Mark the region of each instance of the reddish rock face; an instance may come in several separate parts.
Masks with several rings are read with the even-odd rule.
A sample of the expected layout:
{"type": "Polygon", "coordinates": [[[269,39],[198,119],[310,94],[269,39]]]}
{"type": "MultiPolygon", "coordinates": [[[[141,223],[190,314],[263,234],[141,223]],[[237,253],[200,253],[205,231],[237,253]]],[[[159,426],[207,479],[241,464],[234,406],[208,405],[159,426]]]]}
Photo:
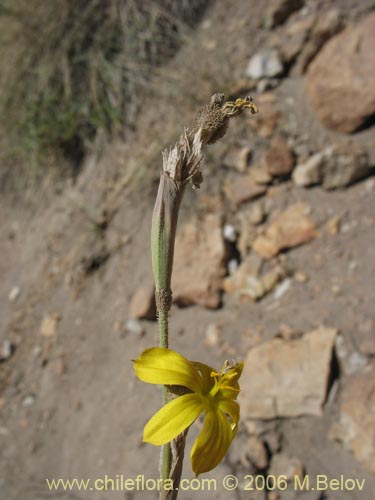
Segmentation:
{"type": "Polygon", "coordinates": [[[309,66],[306,76],[305,89],[308,97],[323,124],[328,128],[342,132],[351,133],[365,125],[367,120],[375,114],[375,87],[374,83],[375,67],[374,37],[375,27],[375,14],[372,13],[359,23],[349,27],[326,43],[323,48],[309,66]]]}

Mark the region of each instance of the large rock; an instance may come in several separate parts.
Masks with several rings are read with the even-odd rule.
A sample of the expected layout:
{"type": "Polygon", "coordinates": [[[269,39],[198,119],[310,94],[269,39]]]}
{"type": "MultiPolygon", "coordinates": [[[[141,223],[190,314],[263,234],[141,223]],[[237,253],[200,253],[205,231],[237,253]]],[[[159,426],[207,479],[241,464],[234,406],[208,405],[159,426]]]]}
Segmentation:
{"type": "Polygon", "coordinates": [[[327,391],[334,340],[337,333],[336,329],[320,328],[305,335],[299,339],[288,341],[277,338],[255,347],[250,350],[245,360],[244,370],[241,379],[241,391],[239,397],[242,415],[246,418],[263,419],[271,419],[279,417],[293,417],[303,415],[321,415],[327,391]]]}
{"type": "Polygon", "coordinates": [[[342,442],[345,447],[352,452],[358,461],[372,472],[375,473],[375,393],[374,389],[375,371],[375,364],[373,363],[361,372],[350,377],[344,386],[341,398],[341,410],[338,422],[333,425],[330,434],[331,438],[342,442]]]}
{"type": "Polygon", "coordinates": [[[280,251],[294,247],[306,243],[315,238],[317,234],[315,221],[308,215],[309,207],[303,203],[296,203],[288,208],[285,212],[279,213],[269,225],[265,228],[264,233],[257,237],[253,243],[253,248],[258,254],[264,258],[269,259],[277,255],[280,251]]]}
{"type": "Polygon", "coordinates": [[[226,246],[223,236],[221,220],[219,216],[210,213],[200,221],[190,222],[178,229],[176,241],[172,281],[173,300],[180,305],[198,304],[210,308],[217,308],[220,304],[220,295],[223,279],[226,274],[226,263],[227,257],[226,246]]]}
{"type": "Polygon", "coordinates": [[[375,23],[375,13],[371,13],[358,24],[350,26],[327,42],[309,66],[306,76],[305,87],[308,96],[321,121],[327,127],[342,132],[351,133],[363,126],[374,115],[375,103],[375,87],[374,83],[375,63],[374,41],[375,23]]]}
{"type": "Polygon", "coordinates": [[[331,146],[313,155],[304,162],[298,165],[293,172],[293,179],[296,185],[305,187],[317,184],[322,184],[324,188],[329,190],[346,187],[359,180],[364,178],[370,174],[372,170],[370,165],[368,153],[360,145],[345,144],[331,146]]]}

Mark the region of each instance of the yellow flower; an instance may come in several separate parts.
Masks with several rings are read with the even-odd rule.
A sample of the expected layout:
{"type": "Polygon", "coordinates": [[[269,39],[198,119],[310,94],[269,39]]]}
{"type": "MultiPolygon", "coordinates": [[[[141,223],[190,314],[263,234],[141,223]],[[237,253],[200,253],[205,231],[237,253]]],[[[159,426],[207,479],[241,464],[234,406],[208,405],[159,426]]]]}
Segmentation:
{"type": "Polygon", "coordinates": [[[190,455],[193,470],[196,475],[210,471],[220,463],[226,454],[237,431],[239,419],[239,406],[236,401],[239,391],[238,381],[243,368],[243,363],[231,364],[226,362],[221,372],[214,371],[211,367],[201,363],[190,361],[175,351],[164,348],[150,348],[143,352],[134,362],[135,372],[139,379],[145,382],[164,385],[175,385],[185,387],[189,392],[174,399],[161,408],[148,422],[144,428],[143,441],[159,446],[170,442],[186,429],[204,412],[205,416],[203,427],[192,448],[190,455]]]}

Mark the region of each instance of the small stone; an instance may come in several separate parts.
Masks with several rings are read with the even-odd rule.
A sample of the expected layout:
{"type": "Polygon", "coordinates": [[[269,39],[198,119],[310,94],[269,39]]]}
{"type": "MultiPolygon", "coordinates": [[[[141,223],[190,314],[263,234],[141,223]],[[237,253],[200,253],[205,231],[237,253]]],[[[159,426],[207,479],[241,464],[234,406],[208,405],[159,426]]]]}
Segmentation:
{"type": "Polygon", "coordinates": [[[326,398],[329,378],[331,370],[331,363],[334,341],[337,334],[336,329],[320,328],[289,342],[279,338],[275,338],[251,349],[245,359],[244,368],[241,378],[241,391],[239,395],[241,410],[244,419],[273,419],[279,417],[293,417],[303,415],[313,415],[322,416],[322,406],[326,398]]]}
{"type": "Polygon", "coordinates": [[[351,376],[346,382],[341,395],[340,414],[339,419],[332,427],[330,433],[330,437],[335,440],[342,442],[345,448],[352,452],[357,460],[365,467],[373,473],[375,473],[375,428],[374,424],[375,414],[375,393],[374,389],[375,363],[372,363],[361,372],[351,376]]]}
{"type": "Polygon", "coordinates": [[[137,319],[156,320],[155,288],[153,284],[141,286],[136,290],[131,300],[129,308],[130,312],[130,317],[133,319],[137,319]]]}
{"type": "Polygon", "coordinates": [[[224,239],[230,242],[235,242],[237,238],[237,236],[235,227],[231,224],[225,224],[223,230],[223,235],[224,239]]]}
{"type": "Polygon", "coordinates": [[[339,234],[341,226],[341,217],[337,216],[334,216],[325,224],[324,229],[325,234],[332,236],[339,234]]]}
{"type": "Polygon", "coordinates": [[[246,146],[239,149],[238,148],[233,151],[229,152],[224,158],[223,162],[225,166],[229,168],[233,168],[241,173],[245,173],[250,165],[252,157],[252,150],[250,147],[246,146]]]}
{"type": "Polygon", "coordinates": [[[234,258],[228,261],[228,265],[227,267],[229,276],[232,276],[237,270],[239,266],[238,260],[234,258]]]}
{"type": "Polygon", "coordinates": [[[14,302],[20,296],[21,292],[21,291],[20,287],[16,286],[9,291],[8,298],[10,302],[14,302]]]}
{"type": "Polygon", "coordinates": [[[248,439],[247,444],[247,448],[246,446],[247,451],[246,453],[250,461],[253,463],[257,470],[264,470],[268,465],[268,456],[267,451],[263,443],[260,438],[255,435],[251,435],[248,439]]]}
{"type": "Polygon", "coordinates": [[[222,329],[221,326],[216,323],[210,323],[207,328],[205,338],[205,345],[210,348],[212,347],[216,347],[218,346],[220,341],[220,337],[222,333],[222,329]]]}
{"type": "Polygon", "coordinates": [[[260,185],[266,185],[271,183],[272,181],[272,176],[268,171],[265,165],[263,164],[259,164],[261,165],[255,167],[250,170],[250,176],[254,183],[260,185]]]}
{"type": "Polygon", "coordinates": [[[321,121],[326,127],[340,132],[351,133],[366,125],[374,115],[375,103],[374,66],[373,35],[375,28],[375,13],[370,13],[356,24],[352,24],[329,40],[308,67],[305,80],[305,90],[310,101],[321,121]],[[348,103],[345,107],[344,103],[348,103]]]}
{"type": "Polygon", "coordinates": [[[229,178],[226,182],[224,187],[224,191],[229,201],[236,207],[237,207],[245,202],[258,198],[266,193],[267,189],[266,187],[255,184],[249,175],[245,176],[237,177],[233,178],[229,178]]]}
{"type": "Polygon", "coordinates": [[[368,358],[364,355],[358,352],[353,352],[347,359],[344,366],[346,375],[347,374],[351,374],[350,375],[357,373],[363,369],[368,363],[368,358]]]}
{"type": "Polygon", "coordinates": [[[136,319],[130,319],[126,321],[125,327],[126,331],[132,334],[136,335],[141,336],[144,334],[144,330],[142,325],[140,321],[136,319]]]}
{"type": "Polygon", "coordinates": [[[22,406],[26,408],[31,406],[35,403],[36,397],[33,395],[31,394],[27,396],[22,400],[22,406]]]}
{"type": "Polygon", "coordinates": [[[303,187],[319,184],[322,182],[323,174],[324,154],[320,152],[313,155],[306,161],[303,163],[298,165],[293,172],[292,176],[294,183],[298,186],[305,186],[303,187]]]}
{"type": "Polygon", "coordinates": [[[14,351],[14,349],[12,343],[8,340],[4,340],[1,346],[0,353],[0,362],[8,360],[12,355],[14,351]]]}
{"type": "Polygon", "coordinates": [[[346,144],[342,144],[327,148],[324,152],[324,172],[322,185],[324,189],[328,190],[346,187],[362,179],[371,174],[372,170],[370,165],[368,153],[365,149],[358,145],[346,144]]]}
{"type": "Polygon", "coordinates": [[[247,285],[249,275],[257,277],[261,267],[261,260],[257,255],[251,254],[244,259],[241,263],[237,270],[232,276],[225,278],[223,284],[223,288],[226,293],[234,294],[247,285]]]}
{"type": "Polygon", "coordinates": [[[278,51],[273,49],[263,49],[263,50],[255,54],[250,60],[245,72],[246,76],[252,79],[257,80],[264,78],[273,78],[279,76],[283,73],[284,69],[283,64],[279,55],[278,51]]]}
{"type": "Polygon", "coordinates": [[[283,24],[290,16],[294,12],[302,8],[304,4],[304,0],[275,0],[269,3],[269,5],[264,21],[264,27],[268,29],[274,28],[279,25],[283,24]]]}
{"type": "Polygon", "coordinates": [[[273,456],[271,462],[269,474],[271,474],[277,477],[284,476],[288,482],[293,482],[296,476],[302,480],[304,476],[304,468],[303,464],[299,459],[294,457],[290,457],[283,453],[278,454],[273,456]]]}
{"type": "Polygon", "coordinates": [[[273,177],[281,177],[289,175],[292,171],[294,166],[294,158],[293,153],[290,147],[285,140],[281,137],[276,137],[271,143],[270,147],[264,155],[262,160],[269,174],[273,177]]]}
{"type": "Polygon", "coordinates": [[[248,211],[247,212],[247,216],[250,223],[254,225],[258,225],[265,221],[266,214],[264,204],[261,202],[256,202],[251,204],[248,211]]]}
{"type": "Polygon", "coordinates": [[[291,286],[292,282],[293,281],[289,278],[286,278],[277,286],[274,292],[273,297],[276,300],[278,300],[282,298],[287,292],[291,286]]]}
{"type": "Polygon", "coordinates": [[[59,324],[61,317],[58,313],[52,313],[54,314],[49,314],[45,316],[44,317],[41,324],[40,330],[40,334],[45,337],[55,337],[57,333],[58,324],[59,324]]]}
{"type": "Polygon", "coordinates": [[[288,249],[308,242],[315,238],[317,234],[315,221],[307,215],[309,208],[305,203],[298,203],[289,207],[285,212],[279,213],[265,229],[263,233],[257,237],[253,244],[253,248],[258,254],[264,258],[269,259],[277,255],[282,250],[288,249]]]}
{"type": "Polygon", "coordinates": [[[300,271],[297,271],[294,275],[295,280],[300,283],[305,283],[309,280],[309,276],[304,272],[300,271]]]}

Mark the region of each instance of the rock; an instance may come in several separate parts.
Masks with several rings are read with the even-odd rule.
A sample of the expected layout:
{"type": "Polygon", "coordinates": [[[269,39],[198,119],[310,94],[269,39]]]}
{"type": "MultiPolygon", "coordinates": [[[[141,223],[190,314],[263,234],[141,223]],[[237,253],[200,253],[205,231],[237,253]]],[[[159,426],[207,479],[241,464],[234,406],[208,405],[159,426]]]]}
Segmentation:
{"type": "Polygon", "coordinates": [[[264,49],[253,55],[249,62],[245,72],[246,76],[250,78],[255,80],[259,80],[263,78],[273,78],[282,75],[284,68],[283,63],[277,50],[273,49],[264,49]]]}
{"type": "Polygon", "coordinates": [[[266,92],[257,96],[257,106],[261,112],[257,116],[257,120],[249,120],[249,124],[256,132],[260,137],[267,138],[271,137],[279,122],[281,117],[281,113],[276,106],[277,99],[276,95],[270,92],[266,92]]]}
{"type": "Polygon", "coordinates": [[[243,418],[270,419],[281,417],[293,417],[303,415],[322,415],[322,406],[326,397],[334,341],[337,331],[329,328],[319,328],[298,339],[287,341],[277,338],[255,347],[250,350],[245,360],[244,369],[241,379],[241,391],[239,397],[243,418]]]}
{"type": "Polygon", "coordinates": [[[213,214],[208,214],[200,221],[189,222],[179,229],[176,239],[175,258],[172,280],[173,300],[179,305],[199,304],[208,308],[219,308],[221,298],[220,294],[223,284],[223,279],[226,274],[227,248],[223,238],[221,218],[213,214]]]}
{"type": "Polygon", "coordinates": [[[223,230],[223,236],[225,240],[231,242],[235,242],[237,238],[237,235],[235,227],[231,224],[225,224],[223,230]]]}
{"type": "Polygon", "coordinates": [[[265,194],[267,190],[267,187],[256,184],[248,174],[243,176],[238,176],[234,178],[229,178],[226,182],[224,187],[224,191],[228,199],[233,205],[237,207],[243,203],[257,198],[265,194]]]}
{"type": "Polygon", "coordinates": [[[235,296],[241,299],[249,299],[255,301],[259,300],[269,293],[284,276],[285,272],[280,266],[273,269],[261,276],[258,275],[257,269],[254,265],[254,256],[249,256],[240,266],[234,274],[224,280],[224,290],[228,293],[235,294],[235,296]]]}
{"type": "Polygon", "coordinates": [[[216,323],[210,323],[207,328],[205,338],[205,345],[208,347],[216,347],[219,345],[220,339],[222,333],[222,329],[220,325],[216,323]]]}
{"type": "Polygon", "coordinates": [[[334,146],[325,150],[324,155],[324,166],[322,187],[328,190],[346,187],[368,176],[372,171],[369,161],[368,153],[362,147],[348,144],[334,146]]]}
{"type": "Polygon", "coordinates": [[[20,287],[16,286],[14,286],[10,291],[8,295],[8,298],[10,302],[14,302],[18,298],[21,293],[21,291],[20,287]]]}
{"type": "Polygon", "coordinates": [[[129,308],[130,312],[130,317],[133,319],[138,319],[155,320],[156,318],[155,290],[154,284],[140,286],[137,290],[136,290],[132,297],[129,308]]]}
{"type": "Polygon", "coordinates": [[[290,147],[285,140],[281,137],[276,137],[271,143],[270,148],[266,152],[263,157],[262,161],[266,168],[268,172],[272,177],[276,177],[289,175],[292,171],[294,166],[294,158],[293,153],[290,147]]]}
{"type": "Polygon", "coordinates": [[[233,168],[241,173],[245,173],[250,165],[252,157],[252,149],[247,146],[237,149],[226,154],[223,160],[223,164],[228,168],[233,168]]]}
{"type": "Polygon", "coordinates": [[[291,65],[304,48],[307,42],[310,33],[316,21],[316,16],[313,14],[298,19],[285,28],[285,38],[281,37],[279,33],[275,33],[270,42],[272,46],[279,48],[282,58],[286,64],[291,65]]]}
{"type": "Polygon", "coordinates": [[[268,456],[267,451],[263,443],[260,438],[255,435],[251,435],[248,439],[247,443],[246,452],[248,458],[253,464],[257,470],[263,470],[267,468],[268,464],[268,456]]]}
{"type": "Polygon", "coordinates": [[[35,402],[36,398],[35,395],[31,394],[29,395],[27,395],[22,401],[22,406],[26,408],[32,406],[35,402]]]}
{"type": "Polygon", "coordinates": [[[140,321],[136,319],[130,319],[126,321],[125,326],[125,331],[131,334],[141,336],[144,334],[144,330],[142,325],[140,321]]]}
{"type": "Polygon", "coordinates": [[[60,321],[61,317],[58,313],[52,313],[54,314],[49,314],[45,316],[44,317],[41,324],[40,330],[40,334],[45,337],[52,337],[56,336],[57,332],[58,325],[60,321]]]}
{"type": "Polygon", "coordinates": [[[341,30],[343,24],[343,20],[339,10],[334,8],[327,10],[323,15],[314,17],[316,21],[309,31],[308,35],[308,39],[302,46],[302,52],[296,64],[296,73],[300,75],[304,73],[310,63],[324,44],[333,36],[341,30]]]}
{"type": "Polygon", "coordinates": [[[287,292],[291,286],[292,282],[293,281],[289,278],[286,278],[277,286],[274,292],[273,297],[276,300],[278,300],[282,298],[287,292]]]}
{"type": "Polygon", "coordinates": [[[361,22],[350,26],[327,42],[309,66],[306,74],[305,85],[306,94],[322,122],[326,127],[340,132],[351,133],[366,125],[367,121],[374,115],[375,103],[374,67],[373,35],[375,28],[375,13],[370,13],[361,22]]]}
{"type": "Polygon", "coordinates": [[[339,234],[341,226],[341,217],[339,216],[334,216],[328,220],[324,227],[324,232],[329,236],[334,236],[338,234],[339,234]]]}
{"type": "Polygon", "coordinates": [[[309,208],[305,203],[298,203],[291,206],[284,212],[278,214],[269,225],[265,228],[264,233],[256,238],[253,244],[253,248],[258,254],[264,258],[269,259],[277,255],[282,250],[288,249],[308,242],[315,238],[317,234],[315,221],[307,215],[309,208]]]}
{"type": "Polygon", "coordinates": [[[247,256],[251,249],[253,241],[254,241],[257,235],[257,230],[255,226],[262,222],[266,216],[264,204],[260,202],[250,204],[238,213],[238,217],[240,225],[240,232],[237,244],[237,247],[243,259],[247,256]]]}
{"type": "Polygon", "coordinates": [[[323,172],[324,160],[325,158],[324,153],[320,152],[313,155],[309,158],[303,163],[299,164],[294,170],[292,176],[294,183],[298,186],[310,186],[320,184],[322,180],[323,176],[323,172]]]}
{"type": "Polygon", "coordinates": [[[301,271],[297,271],[294,275],[295,280],[299,283],[304,283],[308,282],[309,278],[309,277],[305,272],[301,271]]]}
{"type": "Polygon", "coordinates": [[[276,477],[285,476],[286,481],[290,482],[294,482],[296,475],[302,480],[304,476],[304,465],[299,459],[294,457],[290,457],[283,453],[280,453],[273,456],[271,461],[269,474],[273,475],[276,477]]]}
{"type": "Polygon", "coordinates": [[[9,340],[4,340],[2,343],[0,351],[0,362],[8,360],[12,355],[14,351],[14,348],[12,344],[9,340]]]}
{"type": "Polygon", "coordinates": [[[296,185],[305,187],[317,184],[322,184],[324,188],[329,190],[348,186],[355,182],[364,178],[372,172],[367,151],[358,145],[343,144],[330,146],[322,151],[313,155],[305,162],[297,166],[294,171],[292,176],[296,185]]]}
{"type": "Polygon", "coordinates": [[[235,258],[233,258],[228,261],[227,269],[229,275],[233,275],[237,270],[239,266],[238,260],[235,258]]]}
{"type": "Polygon", "coordinates": [[[284,23],[290,16],[294,12],[302,8],[304,4],[304,0],[275,0],[270,3],[264,20],[264,27],[268,29],[273,28],[284,23]]]}
{"type": "Polygon", "coordinates": [[[263,163],[259,163],[261,164],[251,169],[250,174],[251,179],[253,180],[255,184],[262,185],[266,185],[271,183],[273,179],[269,172],[268,172],[266,167],[263,163]]]}
{"type": "Polygon", "coordinates": [[[262,262],[260,258],[253,254],[246,257],[240,265],[235,273],[231,276],[224,279],[223,286],[224,292],[232,294],[243,288],[246,287],[249,276],[258,276],[261,266],[262,262]]]}
{"type": "Polygon", "coordinates": [[[332,427],[330,433],[331,438],[343,443],[344,447],[353,453],[356,459],[373,473],[375,473],[375,393],[374,389],[375,363],[373,363],[361,372],[348,378],[341,395],[341,403],[339,420],[332,427]]]}

